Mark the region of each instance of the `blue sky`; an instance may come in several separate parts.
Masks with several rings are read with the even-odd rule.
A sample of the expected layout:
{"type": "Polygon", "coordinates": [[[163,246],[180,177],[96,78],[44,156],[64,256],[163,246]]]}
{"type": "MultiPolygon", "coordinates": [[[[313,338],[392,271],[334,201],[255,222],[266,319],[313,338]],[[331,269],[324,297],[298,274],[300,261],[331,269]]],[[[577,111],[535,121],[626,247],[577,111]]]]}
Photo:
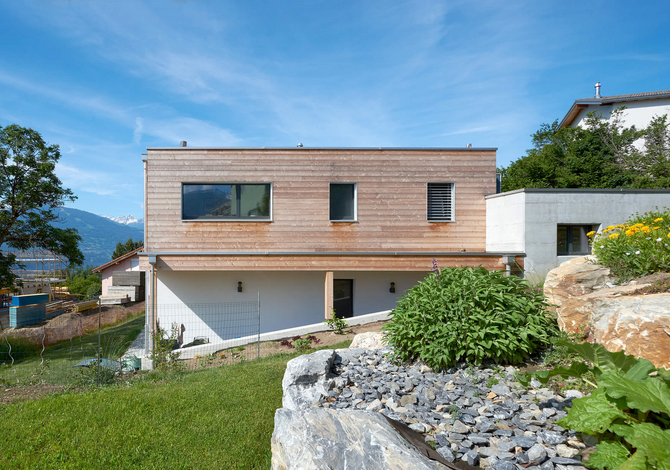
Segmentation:
{"type": "Polygon", "coordinates": [[[587,1],[419,1],[305,2],[121,1],[108,2],[86,1],[0,1],[0,126],[16,123],[39,131],[49,143],[60,144],[62,157],[56,173],[79,198],[73,207],[99,214],[142,216],[143,191],[141,154],[151,146],[174,146],[186,139],[190,146],[323,146],[365,146],[498,147],[498,166],[523,156],[540,124],[562,118],[575,99],[593,96],[595,81],[602,81],[602,95],[620,94],[670,89],[670,1],[587,1]]]}

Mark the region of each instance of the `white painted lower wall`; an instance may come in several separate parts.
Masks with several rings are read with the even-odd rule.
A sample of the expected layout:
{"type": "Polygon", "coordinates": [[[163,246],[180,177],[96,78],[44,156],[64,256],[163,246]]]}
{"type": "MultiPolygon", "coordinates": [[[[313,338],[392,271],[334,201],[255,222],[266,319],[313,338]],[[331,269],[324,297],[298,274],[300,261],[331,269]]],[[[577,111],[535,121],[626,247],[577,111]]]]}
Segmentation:
{"type": "Polygon", "coordinates": [[[547,272],[563,262],[577,256],[557,256],[557,226],[567,224],[588,224],[598,226],[598,232],[607,226],[623,223],[636,213],[642,213],[670,206],[670,191],[620,190],[530,189],[525,189],[488,196],[486,199],[487,251],[521,251],[526,253],[524,270],[526,277],[544,278],[547,272]]]}
{"type": "MultiPolygon", "coordinates": [[[[196,337],[205,337],[211,343],[256,333],[239,324],[239,317],[234,313],[224,313],[227,307],[220,305],[229,302],[256,302],[260,291],[261,316],[260,331],[264,333],[318,323],[324,321],[325,288],[325,273],[311,272],[263,272],[253,271],[225,272],[157,271],[157,288],[158,320],[161,327],[169,331],[171,324],[183,325],[183,343],[188,344],[196,337]],[[237,292],[238,281],[242,281],[243,292],[237,292]],[[238,323],[239,328],[233,328],[234,321],[238,323]]],[[[334,279],[354,279],[354,316],[394,309],[397,300],[405,291],[423,279],[427,272],[335,272],[334,279]],[[390,282],[396,283],[396,294],[389,292],[390,282]]],[[[251,320],[244,323],[252,326],[251,320]]]]}

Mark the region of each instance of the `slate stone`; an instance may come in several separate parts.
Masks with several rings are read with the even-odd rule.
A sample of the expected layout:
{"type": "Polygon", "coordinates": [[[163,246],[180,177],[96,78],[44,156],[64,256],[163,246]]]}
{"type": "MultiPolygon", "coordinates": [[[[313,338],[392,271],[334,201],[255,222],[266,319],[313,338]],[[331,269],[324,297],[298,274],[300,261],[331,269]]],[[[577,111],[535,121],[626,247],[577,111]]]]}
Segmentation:
{"type": "Polygon", "coordinates": [[[582,465],[582,462],[578,460],[568,458],[560,457],[554,457],[550,459],[550,461],[555,464],[568,465],[582,465]]]}
{"type": "Polygon", "coordinates": [[[456,459],[454,454],[449,447],[441,447],[437,449],[438,453],[449,462],[455,462],[456,459]]]}
{"type": "Polygon", "coordinates": [[[491,466],[491,470],[516,470],[516,465],[513,463],[509,461],[499,461],[495,463],[491,466]]]}
{"type": "Polygon", "coordinates": [[[527,452],[528,457],[531,464],[540,464],[547,459],[547,452],[544,447],[540,444],[536,444],[530,448],[527,452]]]}
{"type": "Polygon", "coordinates": [[[516,437],[516,436],[511,438],[514,443],[519,447],[523,449],[528,449],[535,445],[537,441],[535,438],[527,437],[516,437]]]}
{"type": "Polygon", "coordinates": [[[470,465],[474,466],[479,464],[480,458],[479,454],[475,451],[473,450],[469,450],[469,451],[465,453],[465,461],[470,465]]]}
{"type": "Polygon", "coordinates": [[[463,423],[462,421],[458,420],[456,420],[453,425],[453,428],[454,432],[464,434],[469,433],[470,428],[463,423]]]}
{"type": "Polygon", "coordinates": [[[544,443],[552,445],[556,445],[564,443],[566,441],[566,437],[557,432],[551,431],[541,430],[537,432],[538,437],[542,439],[544,443]]]}

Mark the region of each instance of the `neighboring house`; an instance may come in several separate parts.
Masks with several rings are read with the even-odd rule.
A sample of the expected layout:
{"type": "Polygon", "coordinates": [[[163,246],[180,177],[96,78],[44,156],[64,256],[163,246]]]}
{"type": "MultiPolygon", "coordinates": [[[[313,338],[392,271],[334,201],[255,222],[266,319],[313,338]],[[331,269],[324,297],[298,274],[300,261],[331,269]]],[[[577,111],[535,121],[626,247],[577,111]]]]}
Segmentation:
{"type": "Polygon", "coordinates": [[[591,253],[586,234],[591,231],[601,231],[609,226],[622,223],[634,214],[670,207],[670,190],[622,189],[543,189],[522,189],[486,196],[486,251],[509,251],[524,252],[526,256],[524,265],[526,277],[541,279],[552,269],[568,259],[591,253]]]}
{"type": "Polygon", "coordinates": [[[112,284],[112,280],[113,272],[118,271],[140,271],[139,260],[139,253],[142,252],[144,247],[140,247],[119,257],[107,263],[97,267],[92,270],[93,273],[100,273],[102,277],[102,295],[104,296],[108,295],[108,289],[112,284]]]}
{"type": "Polygon", "coordinates": [[[627,106],[621,123],[627,127],[634,126],[638,129],[646,128],[652,119],[657,116],[670,115],[670,90],[609,96],[600,96],[600,83],[596,83],[596,95],[592,98],[580,99],[576,100],[560,123],[560,127],[572,127],[583,126],[587,114],[594,111],[608,119],[613,111],[623,106],[627,106]]]}
{"type": "Polygon", "coordinates": [[[481,265],[489,269],[505,269],[507,265],[523,265],[522,250],[486,251],[486,196],[496,193],[496,150],[483,148],[275,148],[149,148],[143,157],[145,172],[145,251],[140,254],[140,269],[149,271],[147,281],[148,309],[155,308],[161,326],[169,328],[171,318],[165,313],[178,311],[190,317],[182,343],[190,343],[196,330],[213,342],[226,336],[213,322],[195,312],[191,305],[256,300],[260,291],[262,333],[320,322],[335,310],[345,318],[394,308],[397,299],[430,272],[433,258],[440,267],[481,265]]]}

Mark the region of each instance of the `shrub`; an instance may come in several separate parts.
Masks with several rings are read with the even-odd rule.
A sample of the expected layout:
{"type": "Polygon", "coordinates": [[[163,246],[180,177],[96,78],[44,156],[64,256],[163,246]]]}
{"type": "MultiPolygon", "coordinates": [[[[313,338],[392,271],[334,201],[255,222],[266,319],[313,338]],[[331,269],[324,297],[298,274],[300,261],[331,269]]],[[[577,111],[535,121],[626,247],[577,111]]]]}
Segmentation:
{"type": "Polygon", "coordinates": [[[331,330],[334,330],[335,333],[341,335],[347,333],[343,330],[349,326],[346,321],[342,318],[337,317],[335,310],[333,308],[332,313],[332,318],[325,320],[324,321],[331,330]]]}
{"type": "Polygon", "coordinates": [[[173,322],[169,336],[165,330],[158,326],[156,331],[153,336],[154,343],[154,347],[150,354],[150,358],[153,362],[154,369],[167,372],[181,372],[185,367],[184,363],[179,360],[180,353],[174,350],[178,343],[179,329],[177,324],[173,322]]]}
{"type": "Polygon", "coordinates": [[[557,330],[556,320],[544,309],[548,306],[541,294],[533,292],[525,281],[500,271],[488,271],[482,267],[474,268],[447,268],[435,271],[401,297],[391,315],[391,320],[383,328],[390,343],[401,360],[406,361],[418,357],[432,367],[440,369],[451,366],[460,361],[480,364],[485,360],[493,360],[497,362],[518,362],[526,358],[539,348],[549,343],[551,337],[557,330]]]}
{"type": "Polygon", "coordinates": [[[609,226],[600,233],[590,232],[593,248],[593,253],[597,258],[598,264],[608,267],[614,275],[623,281],[657,272],[670,270],[670,211],[667,207],[664,211],[652,211],[641,215],[637,214],[625,223],[620,225],[609,226]]]}
{"type": "MultiPolygon", "coordinates": [[[[647,468],[669,469],[670,459],[670,372],[663,369],[656,369],[651,362],[645,359],[637,359],[622,352],[610,353],[603,345],[586,343],[580,344],[564,341],[559,343],[589,362],[574,361],[569,368],[559,367],[549,371],[536,372],[531,375],[544,384],[552,377],[557,375],[583,378],[587,374],[593,374],[597,383],[597,389],[589,396],[575,400],[566,417],[556,423],[562,427],[597,436],[599,441],[596,452],[591,454],[587,466],[600,469],[647,468]]],[[[527,386],[531,376],[525,376],[519,380],[527,386]]]]}

